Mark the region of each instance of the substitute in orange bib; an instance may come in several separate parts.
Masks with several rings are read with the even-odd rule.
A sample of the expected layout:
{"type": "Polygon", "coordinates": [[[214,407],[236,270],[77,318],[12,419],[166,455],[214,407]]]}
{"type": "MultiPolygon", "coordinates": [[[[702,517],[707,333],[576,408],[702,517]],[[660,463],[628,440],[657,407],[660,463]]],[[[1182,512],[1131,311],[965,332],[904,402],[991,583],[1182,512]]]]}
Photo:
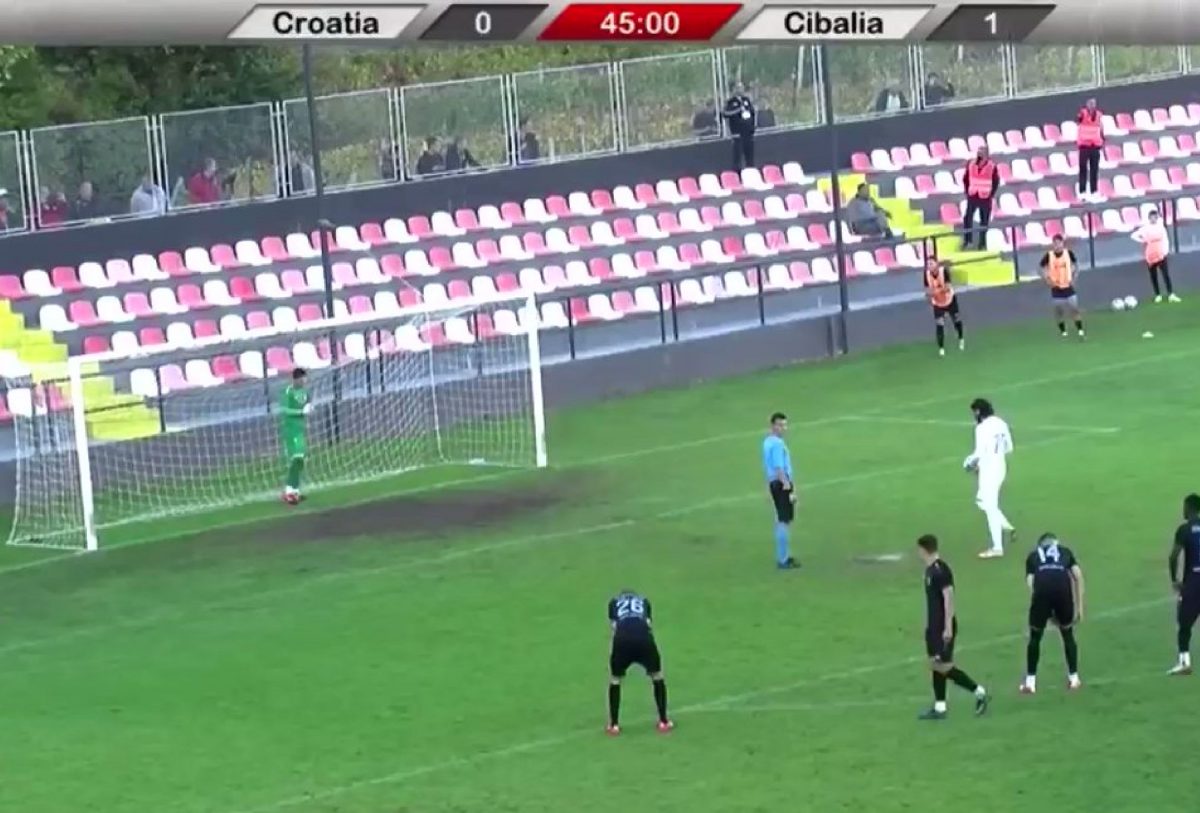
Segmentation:
{"type": "Polygon", "coordinates": [[[964,174],[964,188],[966,195],[966,203],[963,227],[964,231],[964,248],[969,248],[973,238],[979,250],[985,250],[988,225],[990,221],[994,196],[1000,185],[1000,179],[997,165],[990,159],[987,147],[980,146],[976,158],[967,164],[964,174]],[[981,226],[976,240],[974,223],[977,212],[981,226]]]}
{"type": "Polygon", "coordinates": [[[945,317],[950,317],[956,331],[960,350],[965,350],[964,328],[960,313],[958,300],[952,286],[947,268],[932,257],[926,260],[924,280],[927,295],[933,310],[936,339],[939,355],[945,356],[945,317]]]}
{"type": "Polygon", "coordinates": [[[1104,145],[1103,114],[1097,107],[1095,98],[1090,98],[1077,114],[1077,142],[1079,173],[1078,187],[1081,199],[1099,201],[1098,178],[1101,153],[1104,145]]]}
{"type": "Polygon", "coordinates": [[[1063,339],[1068,336],[1065,318],[1068,311],[1073,319],[1078,337],[1082,340],[1085,336],[1085,330],[1074,284],[1074,280],[1077,267],[1077,259],[1073,251],[1065,247],[1064,238],[1060,233],[1053,237],[1052,248],[1041,261],[1042,274],[1049,286],[1058,328],[1063,339]]]}
{"type": "Polygon", "coordinates": [[[1132,238],[1143,245],[1143,251],[1155,296],[1155,303],[1161,303],[1163,299],[1160,277],[1166,292],[1168,301],[1174,303],[1181,302],[1180,298],[1174,293],[1167,262],[1169,251],[1169,239],[1166,227],[1157,208],[1148,212],[1144,224],[1132,233],[1132,238]]]}

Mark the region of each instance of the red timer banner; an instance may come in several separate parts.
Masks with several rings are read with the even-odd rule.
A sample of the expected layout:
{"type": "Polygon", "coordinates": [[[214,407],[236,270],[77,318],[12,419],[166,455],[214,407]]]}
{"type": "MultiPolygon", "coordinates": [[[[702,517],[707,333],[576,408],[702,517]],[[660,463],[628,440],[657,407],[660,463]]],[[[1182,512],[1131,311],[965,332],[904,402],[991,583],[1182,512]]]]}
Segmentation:
{"type": "Polygon", "coordinates": [[[708,41],[743,7],[737,3],[572,3],[553,19],[538,38],[551,41],[644,40],[708,41]]]}

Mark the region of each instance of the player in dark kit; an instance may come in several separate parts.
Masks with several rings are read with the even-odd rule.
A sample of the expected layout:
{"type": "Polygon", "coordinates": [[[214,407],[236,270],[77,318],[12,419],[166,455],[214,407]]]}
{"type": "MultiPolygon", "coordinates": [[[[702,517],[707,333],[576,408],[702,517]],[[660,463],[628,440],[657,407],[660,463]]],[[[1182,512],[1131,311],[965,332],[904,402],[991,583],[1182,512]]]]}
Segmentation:
{"type": "Polygon", "coordinates": [[[1180,676],[1192,674],[1190,644],[1193,628],[1200,615],[1200,494],[1193,493],[1185,497],[1183,511],[1185,521],[1178,527],[1169,559],[1170,578],[1178,600],[1177,624],[1178,663],[1168,674],[1180,676]],[[1183,573],[1178,572],[1182,557],[1183,573]]]}
{"type": "Polygon", "coordinates": [[[1078,651],[1074,633],[1074,625],[1083,619],[1084,589],[1083,573],[1072,550],[1061,544],[1054,534],[1046,533],[1040,537],[1035,548],[1026,559],[1026,580],[1031,592],[1026,677],[1019,689],[1022,694],[1034,694],[1042,638],[1048,622],[1052,620],[1059,629],[1062,637],[1068,674],[1068,690],[1077,690],[1082,686],[1078,673],[1078,651]]]}
{"type": "Polygon", "coordinates": [[[926,649],[932,674],[934,697],[933,707],[919,716],[923,720],[943,720],[946,716],[947,680],[975,694],[975,715],[983,715],[988,710],[989,698],[986,690],[954,665],[953,654],[958,628],[955,610],[954,581],[952,570],[939,556],[937,537],[925,534],[917,540],[918,552],[925,566],[924,576],[927,605],[927,620],[925,632],[926,649]]]}
{"type": "Polygon", "coordinates": [[[673,725],[667,715],[667,691],[661,663],[661,657],[652,632],[652,608],[648,599],[632,591],[624,590],[608,603],[608,616],[613,632],[610,660],[610,681],[608,690],[609,722],[605,732],[614,736],[620,734],[619,719],[621,683],[629,667],[634,664],[642,666],[651,678],[658,717],[658,730],[663,733],[671,732],[673,725]]]}

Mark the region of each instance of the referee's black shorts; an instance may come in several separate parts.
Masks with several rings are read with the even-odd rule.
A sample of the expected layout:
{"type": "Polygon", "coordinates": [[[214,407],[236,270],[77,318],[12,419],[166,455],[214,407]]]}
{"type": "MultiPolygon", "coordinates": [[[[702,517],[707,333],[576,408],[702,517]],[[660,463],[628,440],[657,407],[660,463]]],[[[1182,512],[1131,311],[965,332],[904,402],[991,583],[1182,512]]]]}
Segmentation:
{"type": "Polygon", "coordinates": [[[793,492],[791,488],[785,487],[783,483],[774,479],[770,484],[769,488],[777,519],[780,523],[790,523],[794,520],[795,510],[793,499],[793,492]]]}

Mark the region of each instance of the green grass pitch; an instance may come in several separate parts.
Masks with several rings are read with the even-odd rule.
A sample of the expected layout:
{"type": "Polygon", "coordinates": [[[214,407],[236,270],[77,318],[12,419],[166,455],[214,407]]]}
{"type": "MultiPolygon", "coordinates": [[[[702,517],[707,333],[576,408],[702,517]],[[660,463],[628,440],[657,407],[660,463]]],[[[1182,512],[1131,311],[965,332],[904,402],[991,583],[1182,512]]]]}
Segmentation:
{"type": "Polygon", "coordinates": [[[1091,317],[1089,342],[1060,341],[1049,319],[969,336],[969,352],[938,359],[928,343],[592,406],[550,416],[551,470],[531,473],[453,472],[454,479],[486,478],[418,493],[437,474],[315,496],[294,514],[273,503],[148,529],[121,529],[108,545],[166,534],[178,538],[72,557],[25,549],[0,551],[0,810],[18,813],[537,813],[607,813],[618,806],[660,811],[909,811],[944,806],[973,811],[1181,811],[1188,809],[1199,678],[1171,680],[1175,627],[1164,564],[1184,493],[1200,488],[1195,442],[1200,309],[1189,303],[1091,317]],[[1067,694],[1058,637],[1047,634],[1038,696],[1019,697],[1026,599],[1019,551],[1000,561],[978,561],[986,530],[960,462],[971,446],[970,398],[987,395],[1013,427],[1016,444],[1003,504],[1028,543],[1050,529],[1077,551],[1089,581],[1089,616],[1079,630],[1084,691],[1067,694]],[[968,697],[951,686],[949,721],[930,725],[914,720],[930,699],[922,642],[923,596],[912,541],[926,530],[938,533],[958,581],[959,663],[996,695],[991,715],[974,720],[968,697]],[[608,597],[623,586],[646,592],[654,602],[677,730],[665,738],[654,732],[649,683],[638,673],[626,681],[622,738],[603,736],[608,597]],[[757,460],[766,417],[786,410],[802,496],[793,544],[806,569],[779,573],[772,567],[772,519],[757,460]],[[439,530],[429,512],[492,501],[517,506],[499,517],[481,509],[439,530]],[[856,556],[905,553],[900,562],[863,565],[856,556]],[[390,502],[347,510],[345,502],[390,498],[390,502]]]}

